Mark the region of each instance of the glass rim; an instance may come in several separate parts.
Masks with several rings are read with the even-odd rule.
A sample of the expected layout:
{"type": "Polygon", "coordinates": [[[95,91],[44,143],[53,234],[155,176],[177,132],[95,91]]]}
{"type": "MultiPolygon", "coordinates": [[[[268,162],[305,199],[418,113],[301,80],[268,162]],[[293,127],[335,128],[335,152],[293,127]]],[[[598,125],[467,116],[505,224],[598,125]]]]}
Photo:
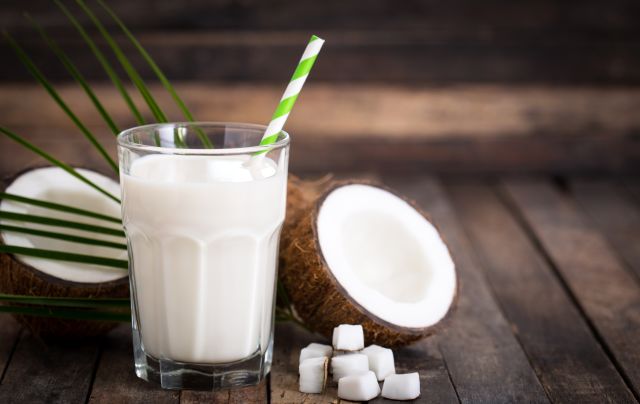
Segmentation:
{"type": "Polygon", "coordinates": [[[184,122],[177,122],[155,123],[137,126],[123,130],[117,136],[117,145],[126,149],[167,154],[196,155],[232,155],[265,152],[283,148],[289,145],[290,141],[290,136],[286,131],[282,130],[283,138],[271,144],[229,148],[182,148],[139,144],[131,142],[127,137],[135,132],[147,132],[151,129],[163,127],[191,126],[212,127],[233,127],[241,129],[244,128],[258,130],[263,133],[267,129],[266,125],[238,122],[208,121],[188,121],[184,122]]]}

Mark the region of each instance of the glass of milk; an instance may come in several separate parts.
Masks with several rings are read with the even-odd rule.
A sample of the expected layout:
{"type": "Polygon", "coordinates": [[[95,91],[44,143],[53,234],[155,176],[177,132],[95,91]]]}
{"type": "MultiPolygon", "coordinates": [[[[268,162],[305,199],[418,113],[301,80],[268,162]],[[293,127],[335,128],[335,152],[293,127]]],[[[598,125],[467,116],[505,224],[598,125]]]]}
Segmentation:
{"type": "Polygon", "coordinates": [[[154,124],[129,129],[118,135],[123,221],[128,243],[135,369],[139,377],[171,389],[216,389],[257,384],[269,373],[272,355],[274,311],[279,237],[285,214],[289,135],[282,131],[276,143],[266,146],[259,145],[265,126],[237,123],[203,123],[154,124]]]}

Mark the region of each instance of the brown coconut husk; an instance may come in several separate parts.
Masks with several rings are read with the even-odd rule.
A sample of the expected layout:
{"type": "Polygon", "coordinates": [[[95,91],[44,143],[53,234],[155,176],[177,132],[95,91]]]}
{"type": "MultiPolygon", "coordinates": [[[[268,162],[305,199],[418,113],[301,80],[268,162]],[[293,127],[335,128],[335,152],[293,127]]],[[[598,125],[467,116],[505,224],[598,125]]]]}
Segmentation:
{"type": "MultiPolygon", "coordinates": [[[[291,220],[285,228],[287,239],[280,252],[281,265],[280,278],[298,315],[311,330],[330,338],[335,327],[341,324],[362,324],[367,344],[377,344],[389,347],[394,347],[406,345],[431,335],[441,327],[445,319],[430,327],[422,328],[413,328],[401,327],[383,320],[359,305],[339,283],[333,275],[324,258],[319,245],[317,229],[317,219],[320,207],[328,195],[337,188],[356,183],[376,186],[387,190],[403,198],[432,223],[428,216],[412,201],[379,184],[361,181],[340,181],[325,185],[321,194],[312,202],[306,201],[305,211],[295,212],[296,220],[291,220]]],[[[457,300],[458,290],[445,318],[449,318],[457,300]]],[[[306,187],[303,181],[301,188],[306,187]]],[[[310,191],[306,195],[313,195],[310,191]]]]}
{"type": "MultiPolygon", "coordinates": [[[[12,254],[0,253],[0,293],[35,296],[81,298],[124,298],[129,297],[129,285],[127,276],[111,282],[93,283],[86,283],[72,282],[51,276],[31,266],[25,264],[12,254]]],[[[29,329],[33,334],[43,337],[62,337],[66,338],[98,336],[106,333],[118,325],[117,322],[63,319],[42,317],[18,314],[13,314],[14,318],[29,329]]],[[[0,184],[0,190],[4,191],[16,178],[29,171],[43,166],[27,168],[19,172],[0,184]]],[[[0,233],[0,243],[5,243],[0,233]]]]}

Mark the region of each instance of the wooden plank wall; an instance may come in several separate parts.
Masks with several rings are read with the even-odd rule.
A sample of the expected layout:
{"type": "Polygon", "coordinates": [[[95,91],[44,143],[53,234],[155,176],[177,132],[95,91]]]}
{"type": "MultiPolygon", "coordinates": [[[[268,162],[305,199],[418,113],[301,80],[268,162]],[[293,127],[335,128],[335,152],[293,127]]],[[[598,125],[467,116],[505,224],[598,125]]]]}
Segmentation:
{"type": "MultiPolygon", "coordinates": [[[[311,31],[323,36],[332,44],[326,48],[314,74],[314,80],[354,82],[380,81],[384,82],[441,84],[466,82],[608,84],[640,84],[640,27],[637,23],[640,12],[640,4],[632,0],[588,0],[580,2],[561,2],[553,0],[528,0],[516,2],[493,0],[478,2],[467,0],[444,2],[433,0],[411,0],[405,1],[379,0],[364,2],[356,0],[282,0],[266,2],[257,0],[186,0],[178,2],[111,0],[110,4],[135,32],[174,79],[203,80],[251,80],[285,82],[298,56],[298,50],[311,31]]],[[[82,46],[61,13],[47,0],[36,0],[26,3],[13,0],[0,3],[0,25],[26,39],[31,38],[33,52],[47,60],[53,60],[35,38],[21,14],[27,10],[47,28],[56,33],[81,66],[98,66],[88,53],[78,51],[82,46]]],[[[14,59],[0,64],[0,78],[27,78],[14,59]]],[[[53,77],[66,77],[61,67],[50,66],[53,77]]],[[[89,74],[101,79],[100,69],[88,69],[89,74]]],[[[73,1],[66,1],[71,10],[78,11],[73,1]]],[[[95,2],[87,1],[96,10],[100,10],[95,2]]]]}
{"type": "MultiPolygon", "coordinates": [[[[266,122],[311,31],[328,41],[287,127],[294,136],[291,167],[298,172],[373,170],[390,172],[475,173],[638,173],[640,163],[640,3],[630,0],[563,2],[552,0],[439,2],[434,0],[321,1],[189,0],[178,2],[111,0],[110,4],[135,33],[178,88],[198,119],[266,122]]],[[[12,0],[0,2],[0,26],[13,34],[61,90],[65,98],[97,134],[108,140],[105,128],[81,92],[21,15],[26,10],[55,37],[97,89],[99,95],[123,128],[135,124],[97,62],[60,12],[49,0],[34,0],[26,3],[12,0]]],[[[83,140],[67,139],[66,134],[78,131],[37,86],[4,43],[0,42],[0,106],[0,124],[18,131],[44,147],[54,147],[65,136],[64,158],[82,165],[77,150],[85,150],[83,140]]],[[[87,1],[123,45],[173,120],[182,119],[147,67],[95,1],[87,1]]],[[[0,173],[11,172],[19,162],[31,161],[6,139],[0,139],[0,173]]],[[[73,0],[64,2],[83,23],[91,26],[73,0]]]]}

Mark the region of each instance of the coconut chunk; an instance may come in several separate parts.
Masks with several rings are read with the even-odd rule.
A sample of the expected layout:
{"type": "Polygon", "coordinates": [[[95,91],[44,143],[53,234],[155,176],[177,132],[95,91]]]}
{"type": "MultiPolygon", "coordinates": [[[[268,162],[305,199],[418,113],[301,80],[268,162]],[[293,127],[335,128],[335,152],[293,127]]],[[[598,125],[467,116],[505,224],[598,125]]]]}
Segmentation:
{"type": "Polygon", "coordinates": [[[382,390],[382,397],[394,400],[411,400],[420,396],[420,381],[418,372],[413,373],[403,374],[395,374],[387,376],[384,382],[382,390]]]}
{"type": "Polygon", "coordinates": [[[352,351],[356,351],[364,348],[364,335],[362,325],[355,325],[343,324],[334,328],[333,335],[333,340],[332,340],[334,349],[339,350],[352,351]]]}
{"type": "Polygon", "coordinates": [[[395,374],[395,366],[393,352],[391,349],[386,348],[376,345],[370,345],[362,350],[361,353],[367,356],[369,365],[369,369],[375,373],[378,381],[383,381],[388,375],[395,374]]]}
{"type": "Polygon", "coordinates": [[[369,370],[367,355],[361,354],[350,354],[348,355],[344,355],[332,358],[331,363],[331,368],[334,380],[337,381],[346,376],[356,375],[368,372],[369,370]]]}
{"type": "Polygon", "coordinates": [[[367,401],[377,397],[380,393],[380,389],[374,373],[370,371],[359,375],[347,376],[340,379],[338,383],[338,397],[342,399],[354,401],[367,401]]]}
{"type": "Polygon", "coordinates": [[[310,343],[307,347],[303,348],[300,353],[299,364],[302,364],[303,361],[310,358],[327,357],[331,357],[333,353],[333,350],[331,346],[317,343],[310,343]]]}
{"type": "Polygon", "coordinates": [[[299,366],[299,372],[300,376],[299,381],[299,391],[303,393],[322,393],[326,387],[328,366],[329,359],[323,356],[322,357],[308,358],[301,362],[299,366]]]}

